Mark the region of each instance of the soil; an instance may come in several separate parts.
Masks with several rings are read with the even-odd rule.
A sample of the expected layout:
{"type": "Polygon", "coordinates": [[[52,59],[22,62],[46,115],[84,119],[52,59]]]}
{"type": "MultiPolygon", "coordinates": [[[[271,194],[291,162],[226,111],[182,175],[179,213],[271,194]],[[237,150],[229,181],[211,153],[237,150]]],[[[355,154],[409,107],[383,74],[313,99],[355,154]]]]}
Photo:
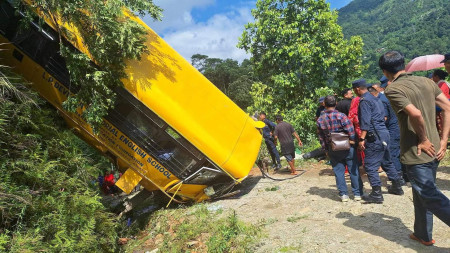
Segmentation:
{"type": "MultiPolygon", "coordinates": [[[[266,236],[257,245],[256,252],[450,252],[450,228],[441,221],[435,217],[434,222],[433,237],[436,242],[434,246],[424,246],[417,242],[409,239],[409,234],[413,232],[414,220],[414,215],[411,186],[404,186],[405,195],[399,196],[388,194],[385,186],[387,185],[385,173],[380,174],[384,184],[383,188],[384,204],[366,204],[362,201],[356,202],[351,194],[350,201],[345,203],[341,202],[336,188],[334,175],[330,165],[326,165],[323,161],[318,163],[304,163],[297,169],[307,171],[297,178],[283,181],[274,181],[267,178],[262,178],[261,173],[258,169],[254,169],[242,185],[242,195],[209,203],[212,208],[234,209],[241,220],[252,223],[263,223],[266,236]]],[[[445,195],[450,197],[450,167],[440,167],[437,176],[437,185],[445,195]]],[[[277,178],[290,177],[288,170],[284,168],[279,172],[272,175],[277,178]]],[[[363,177],[365,192],[369,192],[370,186],[365,175],[363,177]]],[[[348,176],[346,185],[350,186],[348,176]]]]}

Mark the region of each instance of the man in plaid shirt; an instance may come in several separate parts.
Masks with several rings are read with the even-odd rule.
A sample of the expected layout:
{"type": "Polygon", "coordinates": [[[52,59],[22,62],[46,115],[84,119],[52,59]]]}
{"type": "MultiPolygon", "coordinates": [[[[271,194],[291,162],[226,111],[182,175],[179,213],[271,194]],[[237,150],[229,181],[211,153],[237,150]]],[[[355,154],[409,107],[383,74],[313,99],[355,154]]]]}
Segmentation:
{"type": "Polygon", "coordinates": [[[351,145],[355,143],[355,132],[352,124],[346,115],[335,110],[336,104],[336,98],[333,96],[327,96],[325,99],[325,109],[321,114],[317,121],[317,125],[318,129],[320,142],[323,149],[327,152],[335,174],[336,182],[342,202],[347,202],[349,199],[347,187],[345,179],[345,165],[347,165],[349,172],[351,181],[351,185],[355,200],[360,202],[363,192],[363,185],[359,173],[355,147],[352,145],[349,150],[341,151],[334,151],[330,148],[328,136],[330,132],[343,132],[348,133],[351,145]]]}

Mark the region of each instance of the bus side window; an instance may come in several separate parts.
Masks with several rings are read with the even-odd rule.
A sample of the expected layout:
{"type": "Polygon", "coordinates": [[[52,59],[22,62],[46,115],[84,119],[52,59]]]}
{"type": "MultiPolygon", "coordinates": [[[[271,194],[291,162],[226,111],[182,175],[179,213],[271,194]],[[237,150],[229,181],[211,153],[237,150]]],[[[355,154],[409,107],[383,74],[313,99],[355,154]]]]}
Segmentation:
{"type": "Polygon", "coordinates": [[[142,104],[133,96],[128,92],[121,88],[117,90],[117,96],[115,108],[108,113],[107,119],[127,136],[147,152],[156,158],[179,178],[185,178],[197,168],[200,161],[204,156],[191,144],[146,107],[142,104]]]}
{"type": "Polygon", "coordinates": [[[6,1],[2,1],[0,4],[0,33],[5,34],[6,34],[8,26],[9,26],[10,22],[13,22],[15,9],[6,1]]]}
{"type": "Polygon", "coordinates": [[[73,93],[77,93],[79,91],[79,87],[75,87],[74,85],[70,85],[70,75],[67,69],[65,60],[59,53],[59,48],[55,51],[53,51],[53,54],[49,54],[49,56],[46,66],[45,64],[45,69],[58,80],[63,84],[73,93]]]}
{"type": "Polygon", "coordinates": [[[36,61],[42,65],[42,59],[39,57],[43,50],[47,45],[48,41],[35,29],[32,28],[27,30],[21,29],[16,34],[12,40],[12,42],[18,46],[21,50],[31,58],[36,61]]]}

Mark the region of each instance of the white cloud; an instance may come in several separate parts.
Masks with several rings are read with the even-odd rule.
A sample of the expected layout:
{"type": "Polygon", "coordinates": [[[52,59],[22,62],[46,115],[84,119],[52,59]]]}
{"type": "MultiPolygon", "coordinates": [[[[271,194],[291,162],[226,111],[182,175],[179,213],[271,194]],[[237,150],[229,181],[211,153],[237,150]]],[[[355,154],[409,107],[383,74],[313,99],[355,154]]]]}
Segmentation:
{"type": "Polygon", "coordinates": [[[154,22],[149,16],[144,17],[143,20],[146,23],[155,31],[160,34],[163,34],[166,30],[181,29],[195,23],[191,15],[192,8],[204,8],[210,5],[214,4],[215,0],[155,0],[154,3],[163,9],[163,16],[162,21],[158,21],[154,22]]]}
{"type": "Polygon", "coordinates": [[[189,61],[192,55],[198,53],[212,57],[225,59],[230,58],[240,61],[250,57],[242,50],[237,48],[238,39],[241,35],[245,24],[254,21],[250,11],[252,6],[239,8],[235,8],[227,12],[214,15],[205,22],[196,22],[192,17],[191,12],[192,8],[201,8],[213,3],[211,0],[179,1],[167,0],[162,2],[155,1],[155,3],[165,9],[164,14],[166,18],[161,22],[151,23],[144,19],[145,22],[161,36],[164,40],[189,61]]]}

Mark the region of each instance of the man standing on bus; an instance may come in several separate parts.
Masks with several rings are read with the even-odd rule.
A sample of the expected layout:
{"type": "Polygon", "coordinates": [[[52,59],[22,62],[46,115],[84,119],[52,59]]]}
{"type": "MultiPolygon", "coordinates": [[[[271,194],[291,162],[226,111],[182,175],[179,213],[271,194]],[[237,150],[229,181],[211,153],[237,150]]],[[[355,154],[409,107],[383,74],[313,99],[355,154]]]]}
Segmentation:
{"type": "Polygon", "coordinates": [[[295,131],[291,124],[283,121],[283,117],[281,115],[277,115],[276,118],[277,126],[275,127],[274,136],[275,145],[277,145],[277,140],[281,141],[280,142],[281,148],[281,152],[285,157],[290,167],[292,176],[297,174],[295,168],[294,164],[295,152],[295,147],[294,143],[293,136],[298,140],[299,146],[303,145],[298,135],[295,131]]]}
{"type": "Polygon", "coordinates": [[[276,147],[275,142],[274,144],[273,132],[276,126],[276,124],[266,118],[266,113],[264,112],[260,112],[259,117],[259,119],[265,123],[265,127],[262,129],[263,133],[263,137],[268,150],[271,157],[272,158],[273,166],[275,170],[280,170],[281,166],[280,156],[276,147]]]}

